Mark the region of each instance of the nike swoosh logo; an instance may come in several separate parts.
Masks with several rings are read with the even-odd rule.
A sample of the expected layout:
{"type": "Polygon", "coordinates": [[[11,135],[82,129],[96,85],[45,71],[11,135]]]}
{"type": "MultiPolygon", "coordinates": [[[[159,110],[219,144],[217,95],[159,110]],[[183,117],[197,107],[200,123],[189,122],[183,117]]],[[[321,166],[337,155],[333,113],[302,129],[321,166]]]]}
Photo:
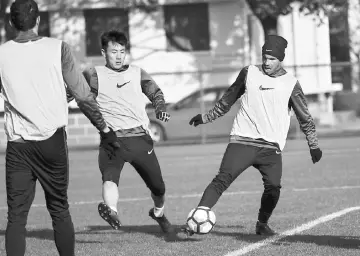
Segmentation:
{"type": "Polygon", "coordinates": [[[281,154],[281,151],[276,150],[276,154],[281,154]]]}
{"type": "Polygon", "coordinates": [[[129,83],[131,81],[127,81],[129,82],[126,82],[122,84],[121,85],[117,84],[117,88],[120,88],[129,83]]]}
{"type": "Polygon", "coordinates": [[[149,155],[153,152],[154,149],[152,149],[146,153],[150,154],[149,155]]]}
{"type": "Polygon", "coordinates": [[[263,87],[262,85],[258,88],[261,90],[271,90],[275,88],[271,88],[263,87]]]}

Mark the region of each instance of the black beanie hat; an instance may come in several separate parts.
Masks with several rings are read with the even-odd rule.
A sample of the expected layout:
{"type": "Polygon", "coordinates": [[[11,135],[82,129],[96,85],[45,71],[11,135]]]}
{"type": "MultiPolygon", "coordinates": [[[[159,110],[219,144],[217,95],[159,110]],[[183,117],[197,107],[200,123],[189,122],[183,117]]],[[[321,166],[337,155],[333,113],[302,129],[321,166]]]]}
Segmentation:
{"type": "Polygon", "coordinates": [[[274,35],[268,35],[265,40],[265,42],[262,48],[262,55],[267,54],[275,57],[281,61],[283,61],[283,60],[285,56],[285,48],[287,48],[287,44],[288,44],[287,40],[280,36],[274,35]]]}

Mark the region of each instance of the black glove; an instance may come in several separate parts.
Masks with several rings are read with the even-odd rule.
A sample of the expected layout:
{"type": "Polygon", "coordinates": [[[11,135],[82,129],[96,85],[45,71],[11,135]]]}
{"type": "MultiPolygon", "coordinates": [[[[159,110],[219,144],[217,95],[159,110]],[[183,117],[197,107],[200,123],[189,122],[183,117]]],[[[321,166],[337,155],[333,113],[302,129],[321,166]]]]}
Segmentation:
{"type": "Polygon", "coordinates": [[[105,133],[101,131],[100,134],[101,139],[100,146],[108,153],[109,157],[111,157],[115,156],[115,151],[120,148],[120,145],[118,141],[117,142],[117,137],[114,131],[109,126],[110,131],[106,133],[105,133]]]}
{"type": "Polygon", "coordinates": [[[160,111],[156,113],[156,118],[161,121],[166,122],[168,122],[170,119],[170,114],[166,112],[162,111],[160,111]]]}
{"type": "Polygon", "coordinates": [[[322,150],[321,152],[320,148],[316,148],[314,149],[310,149],[310,152],[312,160],[314,164],[319,161],[320,161],[320,160],[322,157],[322,150]]]}
{"type": "Polygon", "coordinates": [[[196,126],[195,127],[199,125],[199,124],[203,124],[204,123],[202,117],[202,116],[203,115],[199,114],[195,116],[190,120],[189,124],[192,125],[196,126]]]}
{"type": "Polygon", "coordinates": [[[71,92],[69,88],[67,86],[66,88],[67,101],[68,103],[70,102],[75,99],[74,98],[74,97],[71,92]]]}

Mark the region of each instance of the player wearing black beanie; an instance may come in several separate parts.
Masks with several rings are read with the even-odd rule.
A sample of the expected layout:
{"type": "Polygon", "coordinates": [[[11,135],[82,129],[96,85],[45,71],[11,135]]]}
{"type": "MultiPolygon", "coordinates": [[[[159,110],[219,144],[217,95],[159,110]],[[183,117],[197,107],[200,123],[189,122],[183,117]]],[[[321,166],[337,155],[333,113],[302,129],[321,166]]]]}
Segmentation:
{"type": "MultiPolygon", "coordinates": [[[[282,151],[285,147],[286,139],[289,129],[291,110],[293,110],[300,124],[300,128],[306,136],[312,161],[315,165],[322,157],[322,152],[319,146],[314,121],[308,109],[305,97],[300,84],[296,77],[286,71],[282,65],[285,55],[285,50],[288,44],[283,37],[275,35],[268,35],[262,48],[262,64],[245,66],[240,72],[236,80],[217,103],[207,113],[194,116],[190,121],[190,125],[198,126],[200,124],[210,123],[226,114],[238,100],[240,106],[230,134],[230,141],[223,157],[219,171],[205,190],[198,206],[210,209],[215,205],[222,194],[241,173],[252,166],[259,170],[263,179],[264,190],[261,199],[255,231],[259,235],[273,235],[277,233],[269,227],[268,222],[275,208],[280,197],[282,170],[282,151]]],[[[182,229],[189,234],[195,233],[186,226],[182,229]]]]}
{"type": "Polygon", "coordinates": [[[285,48],[286,50],[288,44],[287,40],[280,36],[274,35],[268,35],[262,48],[262,55],[267,54],[277,58],[278,60],[283,61],[285,56],[285,48]]]}

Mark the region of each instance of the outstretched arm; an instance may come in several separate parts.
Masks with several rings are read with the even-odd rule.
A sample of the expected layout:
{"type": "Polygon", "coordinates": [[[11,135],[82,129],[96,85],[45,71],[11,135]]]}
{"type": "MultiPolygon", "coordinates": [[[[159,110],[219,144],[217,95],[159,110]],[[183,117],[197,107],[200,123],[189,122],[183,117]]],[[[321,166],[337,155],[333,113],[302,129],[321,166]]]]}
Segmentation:
{"type": "Polygon", "coordinates": [[[318,148],[318,140],[314,121],[308,109],[306,99],[299,82],[297,82],[293,90],[292,94],[290,98],[289,106],[293,109],[299,123],[302,131],[305,135],[310,149],[313,149],[318,148]]]}
{"type": "Polygon", "coordinates": [[[91,91],[80,70],[76,64],[69,45],[63,42],[62,45],[62,72],[64,80],[67,85],[68,89],[68,94],[72,95],[75,99],[80,109],[84,114],[99,131],[108,130],[108,128],[101,114],[94,97],[91,91]]]}
{"type": "Polygon", "coordinates": [[[220,100],[216,103],[214,107],[210,110],[206,114],[202,115],[203,123],[206,123],[211,122],[224,115],[229,111],[234,103],[244,94],[246,86],[246,81],[248,70],[248,66],[242,69],[239,74],[234,83],[229,87],[220,100]]]}
{"type": "Polygon", "coordinates": [[[305,96],[298,81],[294,88],[291,96],[289,102],[289,106],[294,110],[302,131],[305,135],[310,149],[310,153],[312,158],[313,163],[319,162],[322,157],[322,152],[319,147],[317,135],[314,121],[308,109],[306,101],[305,96]]]}
{"type": "Polygon", "coordinates": [[[162,121],[166,122],[170,120],[170,114],[166,112],[166,108],[165,101],[163,93],[160,88],[147,72],[142,69],[141,70],[141,83],[142,91],[148,98],[151,102],[155,109],[156,117],[158,119],[162,121]]]}
{"type": "Polygon", "coordinates": [[[101,142],[101,146],[111,157],[115,155],[115,151],[120,147],[115,132],[109,127],[107,125],[100,111],[94,96],[90,89],[90,88],[79,68],[76,64],[71,52],[70,47],[63,41],[61,51],[62,72],[63,78],[68,88],[67,95],[72,95],[75,99],[80,109],[83,113],[90,121],[100,132],[101,142]]]}
{"type": "Polygon", "coordinates": [[[160,88],[147,72],[145,70],[141,69],[141,83],[142,91],[147,97],[151,102],[155,109],[156,114],[157,113],[163,111],[161,112],[166,112],[166,108],[164,96],[162,91],[160,88]]]}

